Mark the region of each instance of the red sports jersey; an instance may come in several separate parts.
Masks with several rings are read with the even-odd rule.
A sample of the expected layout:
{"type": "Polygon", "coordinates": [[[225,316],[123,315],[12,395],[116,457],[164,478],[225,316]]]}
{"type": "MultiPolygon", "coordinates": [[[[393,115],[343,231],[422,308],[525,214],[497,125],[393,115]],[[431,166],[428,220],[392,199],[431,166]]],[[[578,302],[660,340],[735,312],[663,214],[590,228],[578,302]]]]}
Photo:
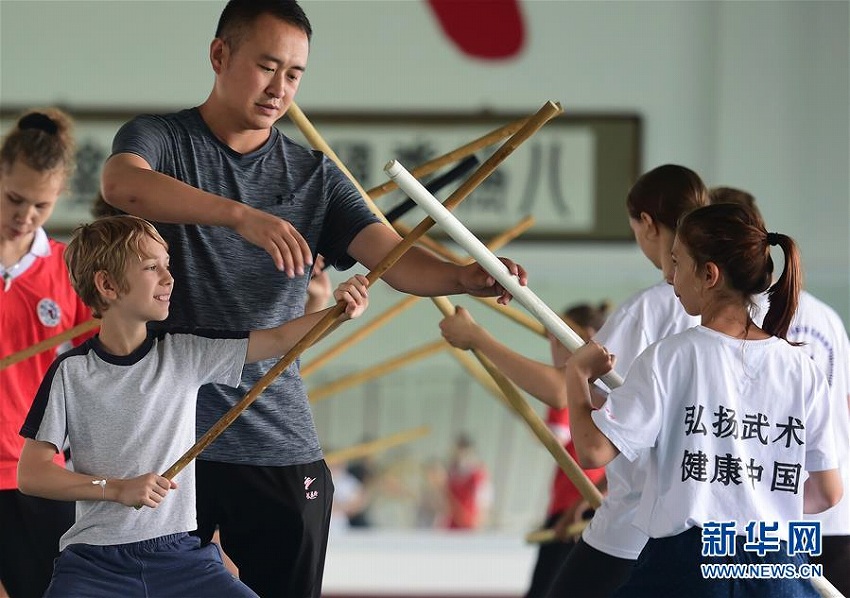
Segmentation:
{"type": "Polygon", "coordinates": [[[474,529],[481,523],[483,494],[486,490],[486,485],[488,481],[487,472],[483,465],[477,465],[467,470],[456,468],[449,468],[447,484],[449,495],[453,504],[448,519],[447,527],[451,529],[474,529]]]}
{"type": "MultiPolygon", "coordinates": [[[[571,507],[582,499],[580,492],[562,470],[558,466],[554,476],[547,516],[562,512],[571,507]]],[[[568,453],[577,461],[577,455],[569,433],[569,412],[567,408],[561,409],[548,408],[547,417],[547,425],[552,429],[556,436],[560,436],[567,439],[564,446],[568,453]]],[[[584,469],[585,473],[594,484],[601,480],[605,472],[604,467],[592,469],[584,469]]]]}
{"type": "MultiPolygon", "coordinates": [[[[40,257],[24,272],[11,280],[8,290],[0,283],[0,356],[8,356],[91,319],[90,310],[85,306],[73,290],[63,258],[65,244],[49,239],[50,254],[40,257]]],[[[24,440],[19,433],[44,374],[56,356],[56,350],[48,350],[0,371],[0,490],[17,489],[16,471],[24,440]]],[[[64,463],[61,453],[57,457],[57,463],[64,463]]],[[[74,340],[76,344],[93,333],[74,340]]]]}

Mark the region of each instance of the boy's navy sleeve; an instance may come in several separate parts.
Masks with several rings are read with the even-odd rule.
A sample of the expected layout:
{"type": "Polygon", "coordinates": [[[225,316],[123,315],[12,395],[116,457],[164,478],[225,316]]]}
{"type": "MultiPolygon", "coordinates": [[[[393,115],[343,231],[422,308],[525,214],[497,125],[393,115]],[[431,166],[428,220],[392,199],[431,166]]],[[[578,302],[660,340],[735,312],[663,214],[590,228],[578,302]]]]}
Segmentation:
{"type": "MultiPolygon", "coordinates": [[[[58,452],[64,443],[65,430],[56,430],[54,425],[42,425],[47,422],[65,421],[64,411],[63,388],[64,384],[61,373],[61,365],[68,355],[67,353],[53,362],[46,373],[40,385],[20,432],[22,437],[52,443],[58,452]]],[[[77,349],[67,352],[76,353],[77,349]]]]}

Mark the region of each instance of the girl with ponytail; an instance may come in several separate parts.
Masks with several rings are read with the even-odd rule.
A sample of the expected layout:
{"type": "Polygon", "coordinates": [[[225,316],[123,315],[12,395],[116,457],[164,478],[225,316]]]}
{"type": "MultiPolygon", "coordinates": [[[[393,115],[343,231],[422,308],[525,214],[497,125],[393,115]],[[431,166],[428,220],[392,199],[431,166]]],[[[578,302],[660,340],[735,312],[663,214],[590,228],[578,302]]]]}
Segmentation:
{"type": "Polygon", "coordinates": [[[611,370],[616,358],[595,342],[584,346],[567,363],[567,392],[574,443],[583,466],[601,466],[620,454],[631,461],[641,456],[647,476],[634,524],[650,537],[628,579],[615,596],[712,596],[731,595],[818,596],[808,579],[790,578],[737,579],[728,573],[714,579],[705,565],[730,564],[780,564],[801,573],[807,550],[793,550],[793,527],[808,513],[822,512],[839,502],[843,491],[836,461],[827,380],[802,349],[785,339],[800,293],[800,259],[796,244],[786,235],[766,231],[757,213],[742,205],[718,204],[699,208],[685,215],[678,224],[672,252],[672,286],[686,312],[700,317],[700,325],[652,345],[633,362],[623,386],[612,391],[602,409],[592,411],[587,382],[611,370]],[[750,319],[753,296],[768,291],[770,306],[761,328],[750,319]],[[784,268],[777,282],[771,285],[774,266],[769,247],[778,245],[784,253],[784,268]],[[758,552],[753,545],[773,542],[775,549],[758,552]]]}
{"type": "MultiPolygon", "coordinates": [[[[6,357],[91,319],[91,313],[72,289],[63,257],[64,244],[48,237],[44,228],[74,169],[74,144],[71,132],[71,119],[58,109],[30,110],[19,119],[0,144],[0,356],[6,357]]],[[[74,522],[74,504],[24,496],[17,489],[16,470],[24,440],[19,433],[41,380],[55,357],[55,351],[47,351],[0,370],[0,530],[0,582],[11,597],[43,595],[51,579],[54,559],[58,556],[59,538],[74,522]]],[[[64,463],[63,455],[57,454],[56,463],[64,463]]]]}

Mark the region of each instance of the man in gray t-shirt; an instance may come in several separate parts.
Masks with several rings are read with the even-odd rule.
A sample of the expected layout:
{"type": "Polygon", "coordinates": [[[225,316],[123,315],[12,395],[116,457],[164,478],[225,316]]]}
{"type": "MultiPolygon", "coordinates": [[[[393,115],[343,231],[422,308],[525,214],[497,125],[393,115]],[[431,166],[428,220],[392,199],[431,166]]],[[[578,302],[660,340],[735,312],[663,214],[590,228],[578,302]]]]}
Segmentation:
{"type": "MultiPolygon", "coordinates": [[[[312,27],[297,3],[290,0],[230,0],[223,12],[209,53],[216,83],[201,107],[161,117],[144,116],[131,121],[117,135],[103,173],[103,193],[108,204],[154,221],[172,248],[172,267],[185,292],[166,325],[245,329],[277,324],[302,313],[311,262],[318,252],[340,270],[358,261],[372,269],[400,240],[399,236],[372,216],[352,185],[324,155],[298,146],[273,128],[292,102],[306,68],[312,27]]],[[[200,457],[197,465],[199,534],[207,542],[218,526],[224,549],[239,567],[241,579],[263,596],[316,596],[320,594],[333,485],[321,452],[297,362],[200,457]]],[[[402,292],[425,296],[464,293],[509,297],[479,265],[460,267],[441,260],[421,248],[411,248],[383,278],[402,292]]],[[[241,388],[203,387],[197,426],[202,434],[270,368],[270,362],[244,371],[241,388]]],[[[525,272],[507,259],[508,268],[525,282],[525,272]]]]}

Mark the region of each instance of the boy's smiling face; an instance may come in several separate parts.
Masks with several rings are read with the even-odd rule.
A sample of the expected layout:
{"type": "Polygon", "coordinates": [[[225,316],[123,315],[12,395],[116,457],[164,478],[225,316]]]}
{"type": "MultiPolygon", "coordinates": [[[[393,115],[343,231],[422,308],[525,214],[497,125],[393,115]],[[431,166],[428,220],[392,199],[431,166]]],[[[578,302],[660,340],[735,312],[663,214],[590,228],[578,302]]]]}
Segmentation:
{"type": "Polygon", "coordinates": [[[109,309],[120,310],[123,316],[143,321],[162,321],[168,316],[171,294],[174,280],[169,270],[169,256],[165,247],[151,237],[145,237],[140,244],[140,256],[131,257],[125,266],[125,279],[128,289],[113,302],[109,309]]]}

